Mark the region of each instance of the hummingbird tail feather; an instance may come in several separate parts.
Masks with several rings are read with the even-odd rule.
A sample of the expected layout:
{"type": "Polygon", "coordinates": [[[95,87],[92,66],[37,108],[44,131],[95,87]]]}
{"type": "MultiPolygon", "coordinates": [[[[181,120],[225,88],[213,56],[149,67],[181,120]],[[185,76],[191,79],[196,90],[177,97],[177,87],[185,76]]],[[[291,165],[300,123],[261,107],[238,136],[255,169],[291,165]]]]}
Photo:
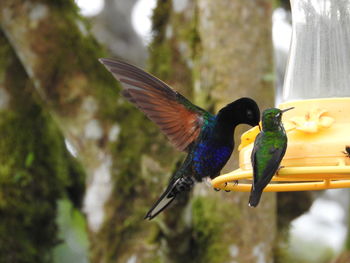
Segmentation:
{"type": "Polygon", "coordinates": [[[146,215],[144,219],[148,219],[150,220],[152,219],[160,213],[167,207],[169,206],[176,197],[178,193],[180,193],[184,191],[188,191],[193,187],[194,183],[194,181],[189,177],[181,177],[176,180],[171,184],[168,187],[157,201],[152,207],[146,215]]]}
{"type": "Polygon", "coordinates": [[[262,191],[258,191],[254,190],[256,191],[252,191],[249,198],[249,206],[251,207],[255,207],[259,204],[262,193],[262,191]]]}
{"type": "Polygon", "coordinates": [[[172,201],[176,198],[176,191],[174,191],[175,188],[179,180],[180,179],[178,179],[166,189],[157,201],[148,212],[145,217],[144,219],[148,219],[150,220],[152,219],[165,209],[168,205],[170,205],[172,201]]]}
{"type": "Polygon", "coordinates": [[[169,205],[173,202],[172,201],[176,198],[176,195],[170,195],[170,193],[166,192],[164,192],[164,193],[153,206],[146,215],[144,219],[148,219],[150,220],[157,216],[160,213],[169,205]]]}

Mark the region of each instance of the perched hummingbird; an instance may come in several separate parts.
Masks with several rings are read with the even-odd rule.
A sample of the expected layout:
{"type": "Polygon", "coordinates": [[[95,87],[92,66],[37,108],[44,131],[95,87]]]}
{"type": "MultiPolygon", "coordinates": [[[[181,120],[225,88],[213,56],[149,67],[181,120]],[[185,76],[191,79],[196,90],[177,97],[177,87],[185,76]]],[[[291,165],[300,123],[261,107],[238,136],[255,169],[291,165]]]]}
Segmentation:
{"type": "Polygon", "coordinates": [[[189,153],[181,166],[173,175],[167,188],[144,218],[151,220],[168,206],[181,192],[190,190],[196,181],[200,182],[204,178],[216,178],[230,157],[234,146],[233,134],[236,126],[243,123],[253,126],[258,125],[260,118],[260,111],[255,101],[249,98],[241,98],[227,105],[219,111],[218,115],[213,115],[193,104],[179,93],[157,78],[136,67],[126,63],[110,59],[99,59],[112,74],[115,78],[121,82],[123,88],[122,95],[144,112],[149,119],[156,123],[178,150],[189,153]]]}
{"type": "Polygon", "coordinates": [[[249,206],[256,207],[260,200],[263,190],[271,180],[273,176],[279,168],[280,163],[286,151],[287,145],[287,136],[282,123],[281,118],[283,113],[294,108],[294,107],[283,110],[275,108],[265,109],[262,115],[262,131],[257,136],[254,143],[254,147],[251,156],[251,160],[253,168],[253,183],[249,200],[249,206]]]}

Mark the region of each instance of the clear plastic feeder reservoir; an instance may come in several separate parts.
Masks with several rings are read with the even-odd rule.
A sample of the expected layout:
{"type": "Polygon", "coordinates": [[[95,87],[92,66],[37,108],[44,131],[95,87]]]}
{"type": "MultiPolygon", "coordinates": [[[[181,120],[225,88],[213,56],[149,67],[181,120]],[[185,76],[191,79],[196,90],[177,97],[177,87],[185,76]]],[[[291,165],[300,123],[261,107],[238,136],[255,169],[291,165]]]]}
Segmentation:
{"type": "Polygon", "coordinates": [[[283,95],[284,101],[297,100],[301,100],[313,98],[350,97],[350,0],[291,0],[293,30],[290,51],[290,56],[285,77],[283,95]]]}

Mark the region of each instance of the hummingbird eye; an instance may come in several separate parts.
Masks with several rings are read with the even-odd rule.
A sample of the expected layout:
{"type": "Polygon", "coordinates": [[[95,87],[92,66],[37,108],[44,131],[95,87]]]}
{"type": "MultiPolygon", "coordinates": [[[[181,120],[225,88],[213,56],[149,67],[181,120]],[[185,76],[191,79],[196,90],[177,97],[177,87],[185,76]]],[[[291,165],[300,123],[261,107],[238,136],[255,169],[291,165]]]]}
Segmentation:
{"type": "Polygon", "coordinates": [[[247,113],[247,118],[250,119],[254,118],[253,117],[253,113],[252,110],[247,110],[246,115],[247,113]]]}

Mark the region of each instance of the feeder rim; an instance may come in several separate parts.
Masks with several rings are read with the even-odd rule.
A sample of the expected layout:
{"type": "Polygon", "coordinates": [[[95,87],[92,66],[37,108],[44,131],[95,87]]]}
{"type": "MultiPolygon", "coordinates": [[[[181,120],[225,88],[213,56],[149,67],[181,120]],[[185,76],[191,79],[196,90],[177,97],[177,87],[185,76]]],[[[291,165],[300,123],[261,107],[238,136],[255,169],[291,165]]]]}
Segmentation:
{"type": "MultiPolygon", "coordinates": [[[[333,166],[316,166],[294,167],[282,167],[274,177],[264,190],[264,192],[304,191],[308,191],[341,188],[350,188],[350,166],[344,165],[346,164],[340,161],[339,165],[333,166]]],[[[232,172],[218,176],[211,181],[213,187],[219,189],[230,191],[251,192],[252,170],[238,169],[232,172]],[[250,180],[250,183],[240,183],[239,180],[250,180]]]]}

